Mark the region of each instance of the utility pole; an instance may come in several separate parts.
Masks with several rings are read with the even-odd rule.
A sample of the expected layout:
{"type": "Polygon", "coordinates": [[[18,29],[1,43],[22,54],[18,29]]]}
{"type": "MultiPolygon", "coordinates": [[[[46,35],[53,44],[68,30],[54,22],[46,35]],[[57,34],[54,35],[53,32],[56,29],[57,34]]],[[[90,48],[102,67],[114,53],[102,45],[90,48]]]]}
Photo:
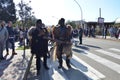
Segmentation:
{"type": "Polygon", "coordinates": [[[82,29],[83,27],[83,23],[82,25],[83,21],[83,13],[81,5],[75,0],[74,0],[79,7],[81,12],[81,24],[80,22],[82,29]]]}
{"type": "Polygon", "coordinates": [[[99,16],[101,19],[101,8],[99,8],[99,16]]]}
{"type": "Polygon", "coordinates": [[[105,33],[104,30],[105,29],[104,24],[104,18],[101,17],[101,8],[99,8],[99,13],[98,22],[101,32],[102,36],[104,37],[105,35],[105,39],[106,38],[105,34],[103,33],[105,33]]]}

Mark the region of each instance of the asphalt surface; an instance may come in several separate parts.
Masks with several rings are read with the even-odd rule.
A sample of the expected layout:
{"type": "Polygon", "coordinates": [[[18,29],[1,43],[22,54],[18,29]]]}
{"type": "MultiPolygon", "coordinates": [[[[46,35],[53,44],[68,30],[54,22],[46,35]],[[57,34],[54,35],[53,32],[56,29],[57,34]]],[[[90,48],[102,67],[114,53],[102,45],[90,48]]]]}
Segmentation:
{"type": "MultiPolygon", "coordinates": [[[[73,57],[71,61],[72,68],[70,69],[68,69],[65,63],[65,57],[63,57],[64,62],[63,66],[65,67],[61,70],[57,69],[58,63],[57,61],[52,61],[49,57],[48,62],[48,64],[50,68],[50,70],[45,70],[43,66],[41,68],[41,72],[40,70],[41,75],[40,76],[36,76],[35,58],[34,56],[31,62],[33,62],[32,63],[30,67],[30,71],[28,72],[28,76],[25,76],[26,72],[26,71],[28,68],[28,64],[30,60],[31,56],[30,50],[28,48],[24,53],[23,50],[17,50],[15,51],[19,54],[12,56],[11,54],[7,55],[6,54],[5,50],[4,52],[4,56],[6,59],[0,62],[0,79],[3,80],[23,80],[24,77],[27,77],[27,80],[102,80],[118,80],[120,79],[119,75],[119,68],[118,69],[117,68],[118,72],[111,67],[105,65],[102,61],[98,63],[98,60],[96,59],[92,59],[92,56],[90,55],[85,55],[88,54],[93,53],[98,56],[103,57],[99,59],[101,59],[106,58],[107,60],[104,60],[111,63],[117,63],[114,65],[117,65],[119,67],[120,63],[119,58],[118,59],[112,54],[114,56],[107,55],[107,56],[105,55],[110,53],[103,52],[106,53],[106,54],[100,53],[103,51],[99,51],[98,49],[107,50],[110,49],[115,51],[111,51],[109,50],[109,52],[114,53],[118,55],[119,55],[120,51],[119,53],[120,48],[119,44],[120,40],[114,39],[116,38],[110,38],[108,35],[107,39],[103,39],[101,36],[97,36],[97,40],[89,38],[87,42],[87,38],[82,42],[85,44],[78,46],[74,46],[73,49],[75,56],[77,56],[78,57],[73,57]],[[80,62],[80,58],[81,59],[87,63],[86,65],[84,62],[80,62]],[[90,52],[87,53],[87,51],[84,55],[83,52],[90,50],[90,52]],[[99,73],[99,75],[97,75],[98,73],[94,71],[98,71],[99,73]],[[113,61],[112,62],[108,61],[109,60],[113,61]],[[104,43],[109,42],[106,44],[104,43]],[[93,44],[94,41],[94,46],[93,44]],[[104,44],[106,45],[101,45],[104,44]],[[99,41],[100,39],[100,43],[99,41]],[[97,52],[96,51],[97,48],[97,52]],[[97,54],[98,53],[100,54],[97,54]]],[[[41,59],[41,63],[42,65],[42,61],[41,59]]],[[[17,44],[16,46],[18,46],[17,44]]],[[[115,67],[116,69],[116,66],[115,67]]]]}

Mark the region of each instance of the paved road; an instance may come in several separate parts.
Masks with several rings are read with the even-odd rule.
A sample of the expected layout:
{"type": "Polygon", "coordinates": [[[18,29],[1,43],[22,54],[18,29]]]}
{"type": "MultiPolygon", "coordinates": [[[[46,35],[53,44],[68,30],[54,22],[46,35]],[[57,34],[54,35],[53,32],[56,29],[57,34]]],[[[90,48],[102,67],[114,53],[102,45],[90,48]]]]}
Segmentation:
{"type": "MultiPolygon", "coordinates": [[[[33,79],[42,80],[119,80],[120,78],[120,43],[119,41],[107,40],[98,39],[90,38],[84,38],[83,41],[83,45],[81,45],[73,46],[73,52],[74,54],[72,59],[71,60],[72,69],[68,69],[64,61],[63,67],[64,65],[64,68],[60,70],[58,69],[57,68],[58,64],[57,60],[56,62],[52,62],[49,58],[48,61],[48,65],[51,67],[50,70],[46,71],[42,66],[41,75],[42,76],[38,76],[40,77],[35,76],[35,59],[33,59],[33,61],[29,76],[28,75],[28,80],[35,80],[33,79]]],[[[64,55],[63,58],[65,59],[64,55]]],[[[75,40],[78,41],[78,39],[75,40]]]]}
{"type": "MultiPolygon", "coordinates": [[[[89,65],[101,74],[95,73],[100,79],[105,80],[119,80],[120,78],[120,72],[119,74],[120,70],[120,41],[107,40],[101,39],[88,38],[84,38],[83,41],[83,45],[79,45],[75,47],[75,45],[73,48],[74,54],[80,59],[89,65]]],[[[95,72],[94,69],[93,72],[95,72]]]]}
{"type": "MultiPolygon", "coordinates": [[[[41,74],[40,76],[36,76],[35,71],[36,73],[35,62],[35,57],[33,58],[32,63],[29,74],[28,75],[27,80],[120,80],[120,41],[118,40],[109,40],[101,39],[87,38],[83,38],[83,44],[81,45],[73,46],[73,56],[71,60],[72,69],[68,69],[65,63],[65,58],[63,55],[63,61],[64,59],[63,66],[64,68],[59,70],[58,68],[57,70],[58,62],[56,61],[52,62],[51,58],[49,59],[48,60],[48,64],[50,68],[50,70],[45,70],[43,66],[42,66],[41,70],[41,74]]],[[[22,80],[23,75],[24,76],[26,69],[26,67],[30,59],[30,50],[26,50],[26,55],[29,54],[26,60],[23,59],[23,51],[19,50],[21,51],[17,51],[18,53],[19,54],[15,56],[11,56],[11,54],[8,56],[6,56],[6,60],[0,62],[0,79],[7,80],[22,80]],[[22,67],[26,66],[25,67],[25,68],[22,67]]],[[[78,41],[78,39],[75,40],[78,41]]],[[[42,60],[41,63],[42,65],[42,60]]],[[[5,58],[5,55],[4,56],[5,58]]]]}

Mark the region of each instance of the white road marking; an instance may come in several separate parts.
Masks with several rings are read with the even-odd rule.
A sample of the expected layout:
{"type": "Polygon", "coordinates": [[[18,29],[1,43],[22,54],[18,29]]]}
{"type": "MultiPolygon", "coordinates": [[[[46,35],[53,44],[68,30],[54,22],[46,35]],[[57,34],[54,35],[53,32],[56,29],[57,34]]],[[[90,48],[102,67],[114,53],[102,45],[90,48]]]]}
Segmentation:
{"type": "Polygon", "coordinates": [[[49,75],[51,79],[49,80],[69,80],[66,75],[64,71],[61,69],[56,68],[58,67],[58,62],[56,61],[52,61],[48,60],[51,62],[47,64],[52,65],[50,66],[49,75]]]}
{"type": "Polygon", "coordinates": [[[85,50],[83,50],[86,54],[84,55],[98,62],[111,69],[115,71],[120,74],[120,65],[111,61],[108,60],[104,58],[98,56],[89,52],[85,50]],[[111,67],[111,65],[112,65],[112,66],[111,67]]]}
{"type": "Polygon", "coordinates": [[[101,49],[97,50],[94,51],[96,51],[109,56],[113,57],[117,59],[120,59],[120,55],[117,55],[117,54],[106,51],[105,51],[101,49]]]}
{"type": "Polygon", "coordinates": [[[108,49],[110,50],[114,50],[112,51],[120,52],[120,49],[112,48],[108,49]]]}
{"type": "Polygon", "coordinates": [[[77,68],[88,77],[92,79],[93,80],[100,80],[101,78],[105,78],[105,76],[103,74],[96,70],[88,64],[76,56],[74,54],[73,57],[71,60],[72,64],[75,65],[76,69],[77,68]]]}

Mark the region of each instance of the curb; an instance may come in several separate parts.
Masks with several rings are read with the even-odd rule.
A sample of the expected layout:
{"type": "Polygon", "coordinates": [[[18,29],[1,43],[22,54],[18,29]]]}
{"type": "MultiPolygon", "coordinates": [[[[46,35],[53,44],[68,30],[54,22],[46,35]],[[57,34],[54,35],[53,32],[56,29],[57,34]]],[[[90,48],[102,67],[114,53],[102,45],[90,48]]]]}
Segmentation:
{"type": "Polygon", "coordinates": [[[115,38],[105,38],[107,39],[100,37],[102,36],[97,36],[94,38],[99,39],[106,40],[117,41],[119,42],[120,40],[115,38]]]}
{"type": "Polygon", "coordinates": [[[23,80],[27,80],[27,77],[32,63],[33,57],[35,55],[32,54],[28,63],[27,68],[26,67],[25,73],[22,79],[23,80]]]}

